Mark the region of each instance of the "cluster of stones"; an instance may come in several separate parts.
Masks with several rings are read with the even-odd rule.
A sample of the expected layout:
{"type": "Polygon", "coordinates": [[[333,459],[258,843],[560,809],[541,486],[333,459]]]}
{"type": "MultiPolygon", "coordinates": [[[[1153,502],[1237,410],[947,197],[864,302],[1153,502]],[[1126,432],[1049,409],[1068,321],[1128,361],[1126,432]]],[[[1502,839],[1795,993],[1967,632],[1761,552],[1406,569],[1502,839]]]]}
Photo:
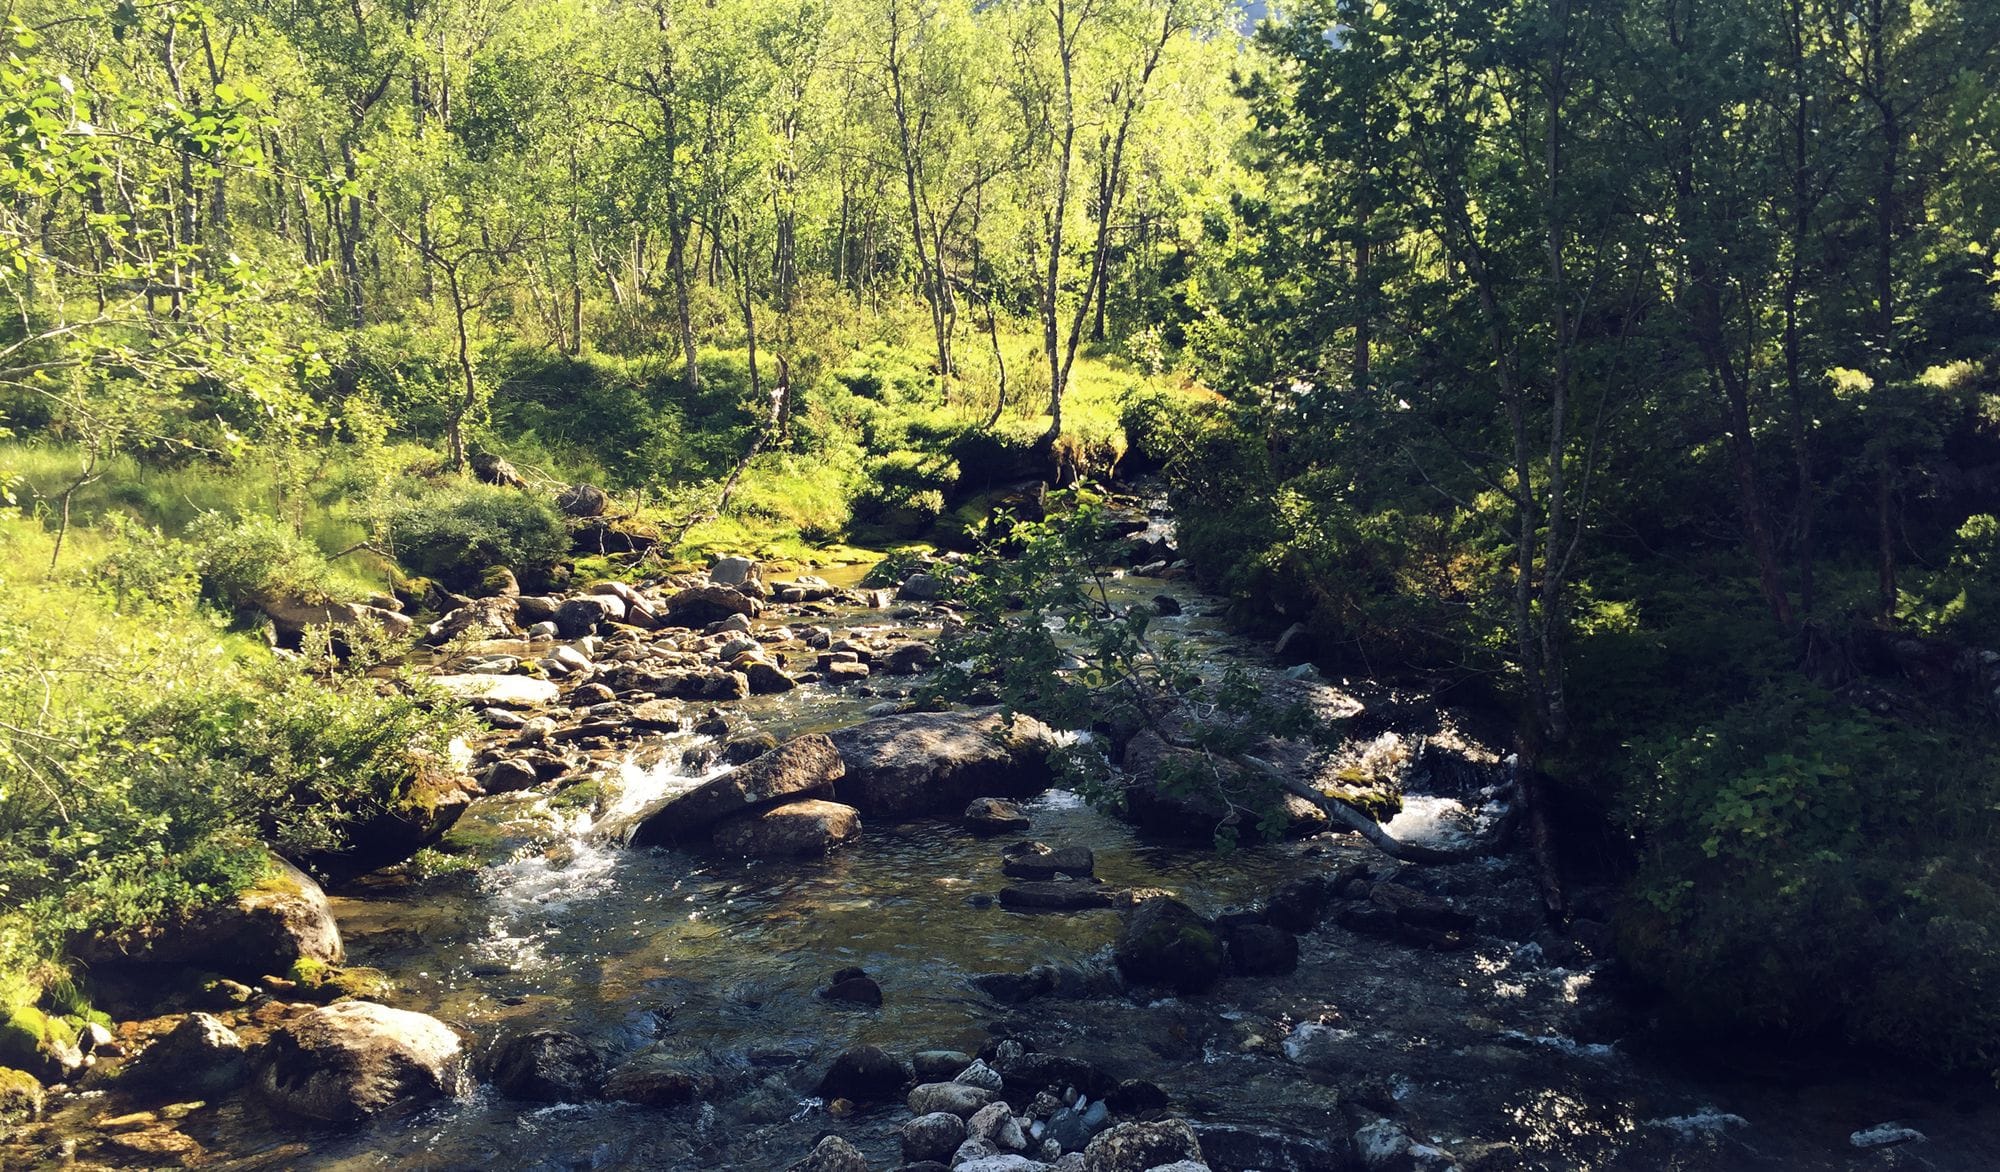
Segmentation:
{"type": "MultiPolygon", "coordinates": [[[[901,634],[840,635],[810,621],[839,607],[885,609],[935,596],[921,572],[899,590],[843,590],[811,576],[769,586],[752,560],[726,556],[699,578],[679,577],[639,586],[601,581],[563,598],[504,593],[460,602],[429,628],[427,641],[454,649],[431,683],[474,706],[490,731],[471,763],[482,792],[503,793],[579,780],[649,736],[686,730],[725,736],[731,726],[725,705],[755,695],[782,693],[813,681],[876,695],[871,676],[916,676],[932,667],[936,655],[927,642],[901,634]]],[[[725,848],[751,854],[811,853],[785,826],[807,818],[820,829],[821,850],[848,840],[859,827],[850,816],[821,806],[777,814],[765,832],[748,832],[746,819],[727,827],[725,848]]],[[[750,739],[723,747],[723,759],[740,764],[771,744],[750,739]]],[[[950,622],[950,612],[913,605],[897,609],[898,618],[950,622]]],[[[800,787],[794,805],[816,799],[834,778],[823,775],[800,787]]],[[[741,803],[745,814],[772,803],[757,797],[741,803]]]]}
{"type": "MultiPolygon", "coordinates": [[[[1015,1039],[996,1041],[978,1056],[947,1050],[919,1051],[906,1063],[873,1046],[859,1046],[838,1054],[820,1081],[817,1092],[837,1114],[855,1106],[902,1101],[912,1116],[898,1128],[904,1172],[1190,1172],[1210,1169],[1194,1126],[1165,1114],[1168,1096],[1155,1085],[1141,1081],[1113,1082],[1088,1061],[1034,1051],[1015,1039]]],[[[828,1137],[791,1172],[829,1172],[870,1168],[862,1154],[840,1137],[828,1137]]]]}

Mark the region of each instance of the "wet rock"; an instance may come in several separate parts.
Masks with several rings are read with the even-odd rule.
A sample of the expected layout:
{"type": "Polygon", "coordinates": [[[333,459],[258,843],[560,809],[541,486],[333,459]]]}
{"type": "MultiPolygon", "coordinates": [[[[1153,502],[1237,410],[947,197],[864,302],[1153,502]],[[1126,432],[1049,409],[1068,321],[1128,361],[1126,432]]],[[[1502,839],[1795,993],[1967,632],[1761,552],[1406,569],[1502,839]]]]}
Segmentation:
{"type": "Polygon", "coordinates": [[[1022,973],[1000,973],[975,975],[971,979],[971,983],[996,1001],[1009,1004],[1022,1003],[1054,992],[1057,984],[1057,969],[1047,965],[1037,965],[1022,973]]]}
{"type": "Polygon", "coordinates": [[[858,812],[849,806],[822,800],[805,800],[732,816],[717,824],[710,839],[717,850],[728,854],[761,859],[823,856],[861,836],[861,822],[858,812]]]}
{"type": "MultiPolygon", "coordinates": [[[[982,1155],[956,1163],[953,1172],[1049,1172],[1050,1165],[1014,1153],[996,1153],[982,1155]]],[[[991,1145],[981,1145],[985,1149],[991,1145]]]]}
{"type": "Polygon", "coordinates": [[[575,1034],[553,1029],[538,1029],[503,1041],[493,1062],[493,1083],[504,1093],[516,1099],[551,1102],[574,1102],[599,1096],[604,1079],[603,1058],[596,1048],[575,1034]]]}
{"type": "Polygon", "coordinates": [[[1092,1139],[1084,1151],[1086,1167],[1092,1172],[1144,1172],[1180,1161],[1191,1161],[1205,1167],[1200,1143],[1192,1128],[1182,1120],[1164,1120],[1156,1122],[1128,1122],[1112,1127],[1092,1139]]]}
{"type": "Polygon", "coordinates": [[[1372,904],[1356,904],[1343,909],[1336,918],[1341,927],[1358,934],[1393,938],[1398,933],[1400,926],[1394,911],[1372,904]]]}
{"type": "Polygon", "coordinates": [[[763,731],[746,731],[728,738],[724,744],[721,755],[723,761],[732,765],[745,764],[779,747],[779,743],[773,734],[763,731]]]}
{"type": "Polygon", "coordinates": [[[687,722],[679,705],[667,700],[652,700],[635,705],[625,720],[627,724],[637,730],[667,732],[676,732],[686,727],[687,722]]]}
{"type": "Polygon", "coordinates": [[[955,1114],[940,1111],[922,1115],[905,1123],[900,1132],[902,1156],[906,1163],[947,1160],[965,1140],[967,1133],[966,1122],[955,1114]]]}
{"type": "Polygon", "coordinates": [[[827,986],[822,987],[816,994],[823,999],[878,1008],[883,1002],[883,994],[879,984],[860,969],[846,969],[835,973],[827,986]]]}
{"type": "Polygon", "coordinates": [[[1266,918],[1270,924],[1290,932],[1308,932],[1317,927],[1333,897],[1328,885],[1321,876],[1305,876],[1290,880],[1273,889],[1266,901],[1266,918]]]}
{"type": "Polygon", "coordinates": [[[1195,1122],[1192,1126],[1209,1166],[1221,1172],[1239,1169],[1257,1169],[1263,1172],[1344,1172],[1350,1165],[1345,1153],[1323,1140],[1268,1130],[1230,1125],[1195,1122]]]}
{"type": "Polygon", "coordinates": [[[923,1115],[943,1111],[965,1118],[993,1101],[996,1093],[983,1087],[953,1082],[919,1084],[908,1094],[907,1105],[913,1114],[923,1115]]]}
{"type": "Polygon", "coordinates": [[[688,1071],[658,1055],[644,1055],[614,1069],[605,1081],[603,1088],[604,1098],[651,1106],[671,1106],[695,1102],[708,1091],[708,1080],[688,1071]]]}
{"type": "Polygon", "coordinates": [[[266,878],[227,904],[204,909],[184,919],[82,939],[72,947],[77,958],[88,963],[128,963],[187,965],[227,975],[249,978],[288,971],[299,960],[338,964],[344,955],[340,934],[324,892],[308,875],[273,855],[266,878]]]}
{"type": "Polygon", "coordinates": [[[903,600],[922,601],[933,601],[943,594],[946,584],[942,577],[926,572],[919,572],[906,579],[897,590],[896,597],[903,600]]]}
{"type": "Polygon", "coordinates": [[[1038,841],[1012,845],[1005,851],[1002,866],[1003,873],[1010,877],[1032,881],[1047,881],[1062,876],[1079,879],[1090,878],[1094,870],[1094,855],[1088,848],[1071,845],[1051,847],[1038,841]]]}
{"type": "Polygon", "coordinates": [[[1352,1138],[1353,1151],[1361,1167],[1371,1172],[1448,1172],[1457,1166],[1443,1150],[1414,1139],[1400,1124],[1388,1119],[1377,1119],[1357,1129],[1352,1138]]]}
{"type": "Polygon", "coordinates": [[[1153,602],[1155,613],[1161,616],[1176,616],[1183,613],[1182,604],[1174,596],[1162,593],[1155,596],[1153,602]]]}
{"type": "Polygon", "coordinates": [[[967,828],[981,834],[994,834],[1020,832],[1029,829],[1031,822],[1025,810],[1015,802],[995,797],[980,797],[974,799],[965,809],[961,819],[967,828]]]}
{"type": "Polygon", "coordinates": [[[1043,791],[1052,779],[1047,757],[1053,738],[1047,728],[1031,718],[1017,715],[1010,726],[996,707],[966,712],[911,713],[875,718],[832,734],[848,771],[840,786],[841,797],[869,815],[899,817],[961,810],[977,796],[1026,797],[1043,791]]]}
{"type": "Polygon", "coordinates": [[[1299,961],[1299,947],[1297,939],[1292,933],[1270,925],[1248,924],[1231,929],[1227,934],[1227,948],[1230,967],[1235,974],[1247,976],[1268,976],[1289,973],[1297,968],[1299,961]]]}
{"type": "Polygon", "coordinates": [[[753,618],[762,612],[762,603],[735,587],[712,584],[688,587],[667,598],[665,606],[668,618],[677,625],[701,628],[735,614],[753,618]]]}
{"type": "Polygon", "coordinates": [[[1049,1116],[1044,1135],[1056,1142],[1063,1151],[1082,1151],[1093,1137],[1109,1125],[1109,1108],[1103,1100],[1088,1103],[1082,1110],[1072,1106],[1058,1109],[1049,1116]]]}
{"type": "Polygon", "coordinates": [[[869,666],[857,661],[836,661],[823,665],[820,670],[829,684],[836,685],[859,682],[868,678],[872,672],[869,666]]]}
{"type": "Polygon", "coordinates": [[[912,1056],[912,1065],[919,1082],[934,1082],[951,1081],[956,1074],[966,1069],[973,1061],[972,1056],[956,1050],[927,1050],[918,1052],[912,1056]]]}
{"type": "Polygon", "coordinates": [[[864,1155],[849,1142],[837,1136],[829,1135],[821,1140],[805,1158],[791,1165],[787,1172],[872,1172],[864,1155]]]}
{"type": "MultiPolygon", "coordinates": [[[[843,1051],[837,1055],[817,1085],[816,1095],[827,1100],[844,1098],[857,1102],[880,1102],[894,1099],[908,1080],[905,1068],[878,1046],[860,1045],[843,1051]]],[[[918,1110],[912,1105],[913,1114],[925,1114],[928,1110],[918,1110]]]]}
{"type": "Polygon", "coordinates": [[[1049,882],[1025,882],[1009,885],[999,892],[999,902],[1005,907],[1016,910],[1070,911],[1114,907],[1118,901],[1118,893],[1116,889],[1095,882],[1075,881],[1053,881],[1049,882]]]}
{"type": "Polygon", "coordinates": [[[630,840],[634,846],[658,845],[686,839],[708,831],[725,817],[783,801],[827,793],[844,772],[842,755],[825,735],[813,734],[792,741],[744,765],[652,807],[640,815],[630,840]]]}
{"type": "Polygon", "coordinates": [[[206,1013],[196,1012],[183,1017],[173,1028],[139,1055],[120,1075],[119,1083],[185,1095],[204,1096],[223,1094],[241,1085],[249,1076],[245,1044],[222,1020],[206,1013]]]}
{"type": "Polygon", "coordinates": [[[572,692],[569,698],[569,703],[572,709],[587,709],[598,705],[613,703],[617,698],[616,693],[603,684],[593,682],[579,685],[572,692]]]}
{"type": "MultiPolygon", "coordinates": [[[[1213,766],[1193,750],[1170,745],[1151,729],[1134,736],[1126,747],[1121,762],[1127,777],[1123,794],[1126,817],[1135,824],[1152,833],[1181,838],[1211,839],[1218,827],[1234,827],[1245,842],[1256,838],[1256,824],[1201,788],[1172,784],[1169,778],[1201,776],[1213,766]]],[[[1282,796],[1285,814],[1284,835],[1300,838],[1326,829],[1330,823],[1325,813],[1304,798],[1288,794],[1282,796]]]]}
{"type": "Polygon", "coordinates": [[[1162,1109],[1169,1105],[1170,1099],[1166,1092],[1156,1084],[1145,1080],[1132,1079],[1121,1082],[1104,1096],[1107,1105],[1122,1114],[1135,1114],[1146,1111],[1162,1109]]]}
{"type": "Polygon", "coordinates": [[[1016,1054],[1007,1049],[1008,1043],[1000,1043],[990,1062],[1004,1077],[1007,1089],[1011,1092],[1031,1095],[1043,1091],[1074,1088],[1092,1096],[1100,1095],[1112,1084],[1101,1070],[1087,1060],[1057,1054],[1029,1051],[1016,1054]]]}
{"type": "Polygon", "coordinates": [[[1443,898],[1423,893],[1397,883],[1378,881],[1370,891],[1369,899],[1374,905],[1392,913],[1400,924],[1460,932],[1469,931],[1476,926],[1476,918],[1460,910],[1443,898]]]}
{"type": "Polygon", "coordinates": [[[1143,901],[1127,915],[1113,952],[1119,969],[1128,980],[1138,984],[1164,986],[1183,993],[1198,992],[1211,986],[1220,975],[1225,951],[1207,922],[1181,902],[1164,896],[1143,901]]]}
{"type": "Polygon", "coordinates": [[[748,681],[751,693],[758,695],[779,694],[793,690],[798,686],[797,681],[776,665],[764,659],[747,659],[739,666],[748,681]]]}
{"type": "Polygon", "coordinates": [[[324,1122],[342,1123],[402,1110],[461,1093],[465,1085],[465,1057],[459,1036],[437,1019],[364,1001],[348,1001],[313,1010],[289,1021],[274,1032],[256,1059],[256,1086],[266,1100],[286,1113],[324,1122]]]}

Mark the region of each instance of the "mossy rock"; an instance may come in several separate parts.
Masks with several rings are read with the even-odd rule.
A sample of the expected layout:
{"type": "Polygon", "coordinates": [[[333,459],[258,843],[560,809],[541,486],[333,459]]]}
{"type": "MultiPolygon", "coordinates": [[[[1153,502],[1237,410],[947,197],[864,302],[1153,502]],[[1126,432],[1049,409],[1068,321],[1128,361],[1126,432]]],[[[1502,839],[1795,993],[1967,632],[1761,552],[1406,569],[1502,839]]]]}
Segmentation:
{"type": "Polygon", "coordinates": [[[1208,922],[1179,901],[1163,896],[1141,902],[1128,916],[1115,947],[1115,962],[1127,979],[1137,984],[1163,986],[1185,993],[1199,992],[1211,986],[1221,976],[1225,949],[1208,922]]]}
{"type": "Polygon", "coordinates": [[[0,1124],[8,1124],[38,1117],[43,1107],[45,1092],[41,1082],[28,1072],[16,1068],[0,1066],[0,1124]]]}
{"type": "Polygon", "coordinates": [[[310,960],[300,960],[287,975],[313,1000],[327,1002],[351,1000],[381,1001],[395,991],[394,981],[385,973],[372,967],[329,965],[310,960]]]}
{"type": "Polygon", "coordinates": [[[1343,785],[1330,786],[1328,793],[1356,807],[1378,822],[1387,822],[1400,814],[1403,808],[1402,794],[1391,787],[1375,785],[1343,785]]]}
{"type": "Polygon", "coordinates": [[[8,1010],[4,1019],[0,1019],[0,1066],[21,1070],[43,1078],[62,1079],[82,1064],[82,1056],[77,1047],[77,1031],[67,1021],[32,1006],[18,1006],[8,1010]]]}

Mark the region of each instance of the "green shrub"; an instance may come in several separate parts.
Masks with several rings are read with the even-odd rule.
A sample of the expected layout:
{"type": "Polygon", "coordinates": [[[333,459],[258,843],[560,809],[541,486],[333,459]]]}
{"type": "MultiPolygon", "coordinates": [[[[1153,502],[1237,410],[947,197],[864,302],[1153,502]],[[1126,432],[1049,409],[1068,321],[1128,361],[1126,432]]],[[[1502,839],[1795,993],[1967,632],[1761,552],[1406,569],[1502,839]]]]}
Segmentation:
{"type": "Polygon", "coordinates": [[[549,500],[516,490],[461,480],[429,485],[394,502],[388,520],[389,537],[398,560],[413,573],[461,588],[473,585],[487,568],[500,565],[518,570],[550,566],[568,550],[569,539],[566,525],[549,500]]]}
{"type": "Polygon", "coordinates": [[[2000,765],[1982,729],[1921,729],[1883,718],[1809,689],[1772,687],[1713,720],[1635,744],[1634,760],[1655,762],[1627,790],[1625,810],[1643,845],[1640,868],[1618,928],[1622,952],[1689,1017],[1721,1028],[1840,1034],[1850,1041],[1949,1066],[1991,1068],[2000,1063],[2000,1006],[1989,994],[2000,985],[2000,877],[1989,851],[2000,826],[2000,765]]]}
{"type": "MultiPolygon", "coordinates": [[[[411,800],[462,726],[462,711],[413,688],[359,674],[367,659],[330,678],[315,674],[332,661],[322,645],[295,659],[274,659],[251,640],[222,633],[184,591],[156,590],[146,608],[117,609],[91,573],[48,573],[49,534],[31,520],[0,521],[0,648],[0,722],[18,731],[0,760],[0,1001],[25,983],[51,990],[50,1004],[69,1003],[53,961],[76,932],[132,926],[231,896],[264,875],[269,842],[296,853],[339,847],[354,821],[411,800]]],[[[119,546],[87,532],[79,544],[119,546]]],[[[230,521],[217,529],[226,538],[244,527],[230,521]]]]}
{"type": "Polygon", "coordinates": [[[257,605],[260,600],[288,598],[311,604],[333,601],[343,593],[324,554],[286,523],[269,515],[253,514],[232,518],[215,511],[196,519],[188,528],[186,540],[194,549],[203,594],[230,609],[257,605]]]}

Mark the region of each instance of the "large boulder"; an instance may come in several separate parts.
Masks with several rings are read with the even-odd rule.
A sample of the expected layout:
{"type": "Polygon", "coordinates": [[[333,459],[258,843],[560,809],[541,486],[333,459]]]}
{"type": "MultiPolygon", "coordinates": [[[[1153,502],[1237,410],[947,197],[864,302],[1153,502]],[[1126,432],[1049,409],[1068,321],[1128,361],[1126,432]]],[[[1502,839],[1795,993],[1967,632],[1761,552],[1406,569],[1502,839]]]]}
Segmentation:
{"type": "Polygon", "coordinates": [[[843,757],[825,735],[811,734],[794,740],[682,794],[664,800],[640,815],[629,841],[636,846],[663,845],[705,834],[726,817],[774,804],[828,793],[844,772],[843,757]]]}
{"type": "Polygon", "coordinates": [[[1212,986],[1222,972],[1225,949],[1209,923],[1184,904],[1169,897],[1159,896],[1143,901],[1127,915],[1113,952],[1118,968],[1128,980],[1136,984],[1168,987],[1182,993],[1198,992],[1212,986]]]}
{"type": "Polygon", "coordinates": [[[522,614],[521,599],[502,595],[495,596],[469,600],[455,606],[427,628],[424,641],[430,645],[437,646],[463,639],[483,640],[508,638],[515,634],[522,614]]]}
{"type": "Polygon", "coordinates": [[[265,597],[258,600],[258,607],[269,616],[279,634],[291,636],[302,634],[307,628],[323,626],[341,630],[372,626],[392,638],[401,638],[411,631],[414,621],[398,611],[352,602],[310,602],[294,597],[265,597]]]}
{"type": "Polygon", "coordinates": [[[852,807],[828,801],[810,799],[732,816],[716,826],[711,839],[717,849],[725,853],[756,858],[820,857],[860,836],[861,822],[857,811],[852,807]]]}
{"type": "Polygon", "coordinates": [[[710,581],[723,586],[736,587],[753,578],[760,577],[758,563],[751,558],[739,556],[723,556],[716,559],[709,571],[710,581]]]}
{"type": "Polygon", "coordinates": [[[754,617],[761,613],[762,605],[759,600],[732,586],[709,584],[688,587],[669,597],[665,605],[669,620],[674,624],[701,628],[735,615],[754,617]]]}
{"type": "Polygon", "coordinates": [[[579,518],[592,518],[602,516],[607,510],[611,500],[603,489],[587,483],[578,483],[567,487],[558,494],[556,501],[558,508],[568,516],[579,518]]]}
{"type": "Polygon", "coordinates": [[[1045,790],[1052,778],[1048,754],[1054,740],[1049,729],[1033,718],[1017,714],[1009,721],[997,707],[963,712],[909,713],[875,718],[831,735],[847,768],[838,790],[840,797],[870,816],[900,817],[962,811],[973,798],[983,796],[1028,797],[1045,790]]]}
{"type": "Polygon", "coordinates": [[[271,1105],[294,1116],[331,1123],[344,1123],[404,1110],[464,1092],[467,1083],[465,1054],[458,1034],[433,1017],[363,1001],[346,1001],[307,1012],[277,1028],[257,1056],[256,1088],[271,1105]]]}
{"type": "Polygon", "coordinates": [[[337,964],[345,958],[341,937],[324,892],[308,875],[273,855],[265,878],[233,899],[180,919],[79,939],[72,950],[85,963],[128,963],[188,965],[231,976],[253,979],[272,973],[284,973],[300,960],[337,964]]]}

